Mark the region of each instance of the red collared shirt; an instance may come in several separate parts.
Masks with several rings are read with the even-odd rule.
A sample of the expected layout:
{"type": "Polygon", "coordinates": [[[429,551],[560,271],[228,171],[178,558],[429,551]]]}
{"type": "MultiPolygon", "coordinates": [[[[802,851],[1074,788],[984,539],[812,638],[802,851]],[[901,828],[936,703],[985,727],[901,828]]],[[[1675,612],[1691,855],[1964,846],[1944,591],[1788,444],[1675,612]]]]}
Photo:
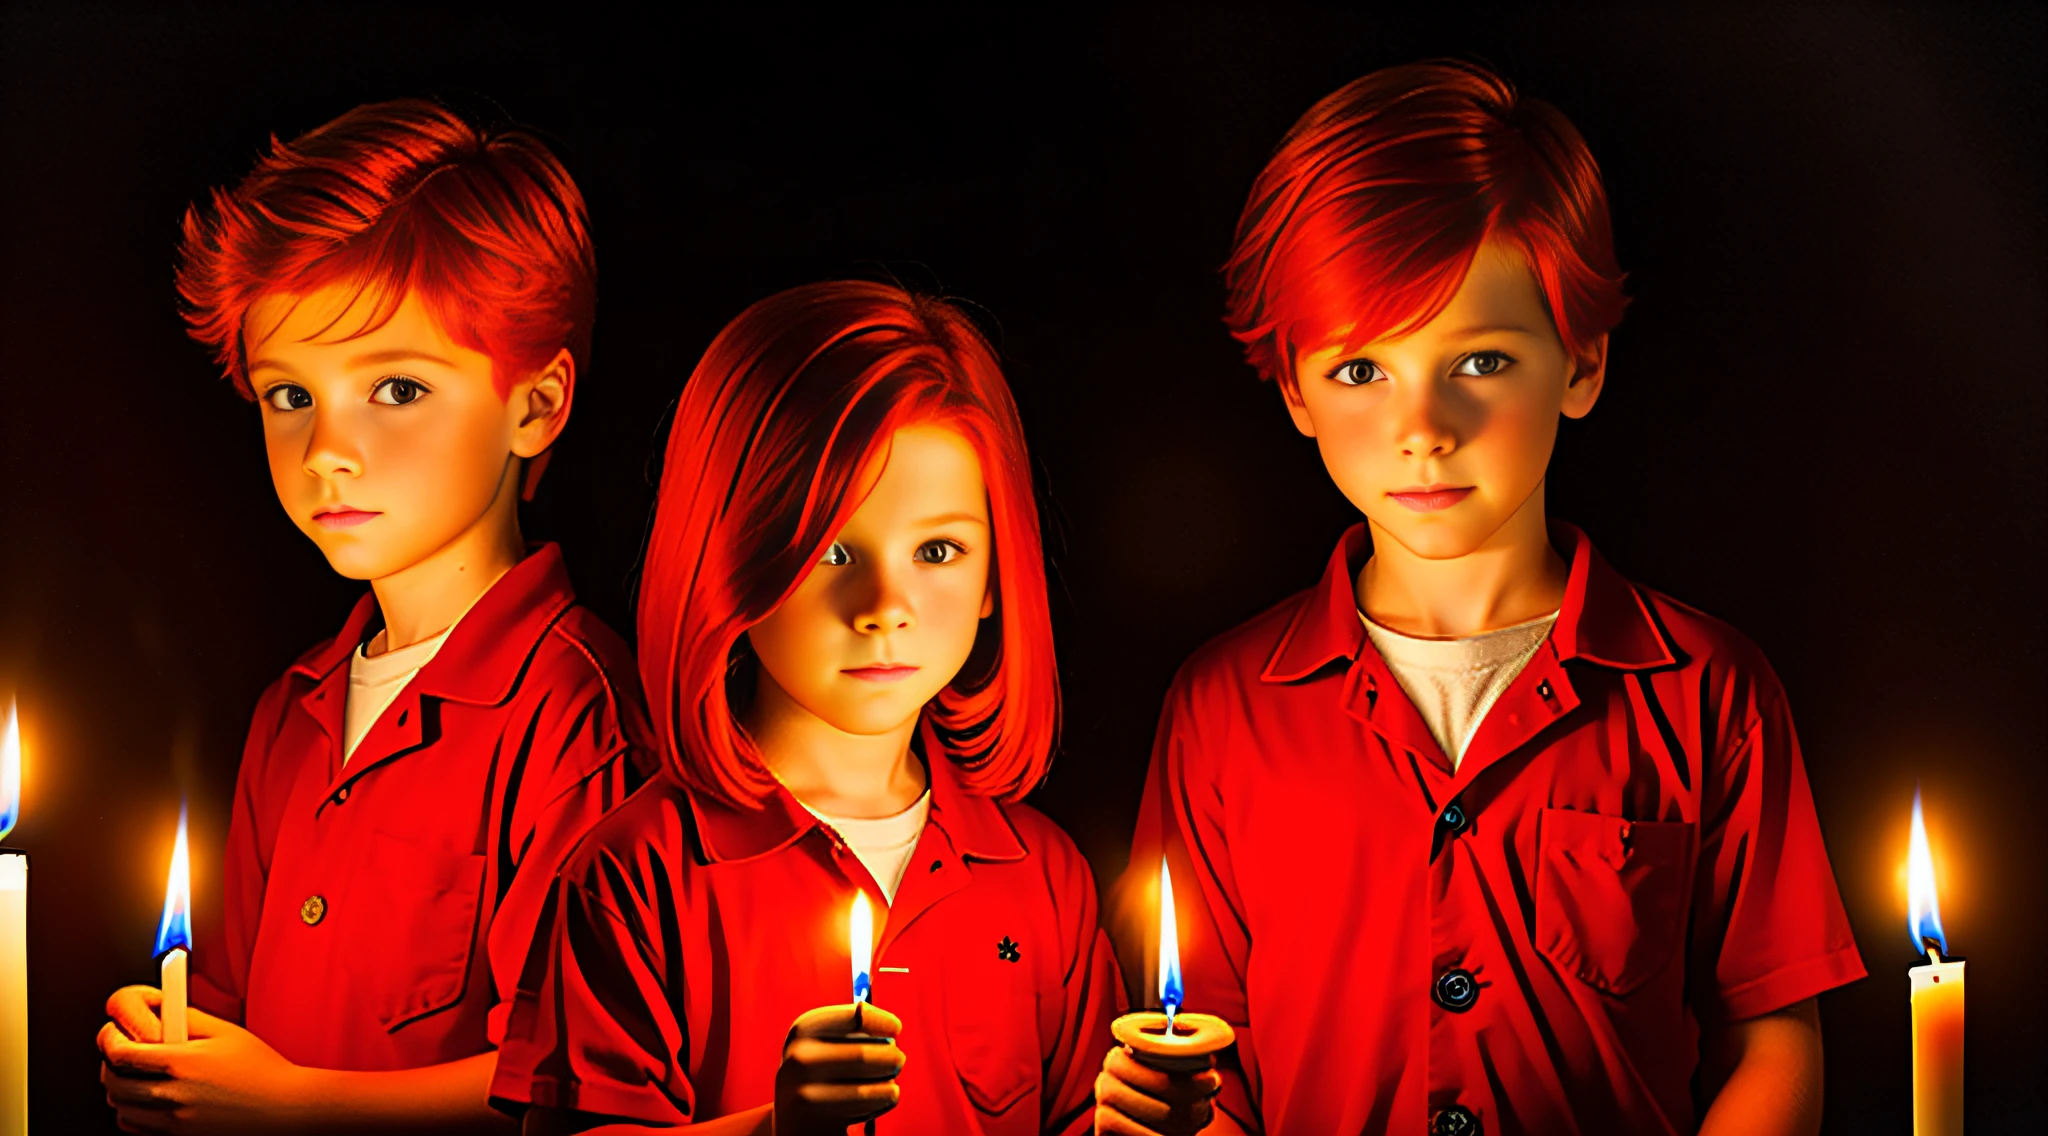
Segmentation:
{"type": "Polygon", "coordinates": [[[1092,874],[1070,839],[1036,810],[967,793],[943,759],[932,762],[930,815],[892,907],[846,843],[782,789],[758,811],[733,808],[658,779],[599,824],[563,867],[548,950],[537,949],[521,986],[491,1092],[496,1099],[665,1124],[702,1121],[769,1103],[788,1029],[806,1009],[852,1001],[847,917],[856,891],[868,893],[877,925],[872,998],[904,1021],[900,1104],[877,1121],[880,1133],[1006,1136],[1089,1131],[1094,1077],[1113,1041],[1108,1027],[1122,997],[1115,959],[1099,924],[1092,874]]]}
{"type": "Polygon", "coordinates": [[[1273,1136],[1329,1136],[1334,1133],[1682,1133],[1696,1124],[1690,1087],[1701,1029],[1783,1008],[1864,974],[1822,842],[1783,690],[1756,647],[1726,625],[1621,578],[1573,527],[1554,525],[1551,541],[1572,559],[1566,595],[1550,638],[1486,715],[1455,771],[1363,632],[1352,584],[1370,549],[1362,524],[1345,535],[1320,584],[1207,645],[1178,674],[1163,715],[1119,910],[1129,948],[1156,939],[1151,883],[1163,850],[1175,876],[1187,1010],[1217,1013],[1237,1026],[1240,1072],[1226,1078],[1226,1109],[1273,1136]]]}
{"type": "Polygon", "coordinates": [[[434,1065],[487,1052],[501,1035],[513,990],[559,860],[594,820],[639,784],[645,726],[634,665],[622,641],[575,603],[558,548],[547,544],[509,571],[466,614],[435,656],[382,714],[343,767],[342,739],[350,655],[367,636],[377,611],[373,595],[363,597],[336,639],[306,654],[266,691],[257,708],[240,770],[225,855],[220,919],[194,944],[194,1004],[246,1026],[293,1062],[324,1069],[385,1070],[434,1065]]]}

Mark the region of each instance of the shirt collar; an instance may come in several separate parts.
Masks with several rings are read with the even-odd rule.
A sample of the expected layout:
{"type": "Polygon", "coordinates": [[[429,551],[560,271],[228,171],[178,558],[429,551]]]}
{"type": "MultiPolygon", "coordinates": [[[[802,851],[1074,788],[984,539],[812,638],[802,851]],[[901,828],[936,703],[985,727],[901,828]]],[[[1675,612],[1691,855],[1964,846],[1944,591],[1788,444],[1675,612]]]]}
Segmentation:
{"type": "MultiPolygon", "coordinates": [[[[491,706],[508,698],[544,633],[575,601],[559,546],[550,542],[531,552],[487,590],[460,620],[438,652],[413,680],[411,688],[421,695],[491,706]]],[[[334,640],[293,664],[292,672],[317,681],[325,679],[363,643],[380,615],[373,592],[363,595],[334,640]]]]}
{"type": "MultiPolygon", "coordinates": [[[[708,862],[738,861],[763,856],[787,846],[823,824],[778,782],[774,793],[757,808],[739,807],[688,786],[683,788],[693,812],[703,855],[708,862]]],[[[928,722],[921,726],[925,753],[941,755],[926,762],[931,797],[928,823],[940,826],[962,857],[990,861],[1013,861],[1025,858],[1026,849],[1001,807],[992,799],[966,790],[928,722]]]]}
{"type": "MultiPolygon", "coordinates": [[[[1583,532],[1569,523],[1554,520],[1548,525],[1551,544],[1570,559],[1565,595],[1550,637],[1561,661],[1580,659],[1610,668],[1630,670],[1672,665],[1677,659],[1635,588],[1603,559],[1583,532]]],[[[1275,684],[1298,681],[1336,660],[1356,660],[1367,639],[1355,599],[1355,579],[1372,551],[1366,525],[1361,522],[1343,534],[1322,578],[1301,603],[1260,677],[1275,684]]]]}

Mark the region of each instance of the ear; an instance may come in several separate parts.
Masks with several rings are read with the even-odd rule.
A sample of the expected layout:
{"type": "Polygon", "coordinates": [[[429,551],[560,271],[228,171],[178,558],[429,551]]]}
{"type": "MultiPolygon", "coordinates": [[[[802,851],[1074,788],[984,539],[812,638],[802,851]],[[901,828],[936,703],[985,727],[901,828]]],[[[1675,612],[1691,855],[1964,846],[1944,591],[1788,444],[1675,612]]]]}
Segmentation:
{"type": "Polygon", "coordinates": [[[1299,432],[1306,437],[1315,438],[1316,432],[1313,421],[1300,391],[1298,376],[1283,376],[1275,380],[1291,419],[1299,432]]]}
{"type": "Polygon", "coordinates": [[[995,591],[992,584],[985,593],[979,616],[980,619],[988,619],[995,611],[995,591]]]}
{"type": "Polygon", "coordinates": [[[575,367],[573,355],[564,347],[537,374],[513,387],[507,397],[507,408],[513,423],[512,454],[528,461],[523,473],[522,498],[530,501],[548,461],[550,449],[569,421],[575,390],[575,367]]]}
{"type": "Polygon", "coordinates": [[[1592,410],[1603,388],[1609,340],[1608,335],[1603,333],[1589,345],[1585,354],[1575,362],[1574,373],[1568,378],[1561,410],[1566,417],[1576,419],[1585,417],[1592,410]]]}

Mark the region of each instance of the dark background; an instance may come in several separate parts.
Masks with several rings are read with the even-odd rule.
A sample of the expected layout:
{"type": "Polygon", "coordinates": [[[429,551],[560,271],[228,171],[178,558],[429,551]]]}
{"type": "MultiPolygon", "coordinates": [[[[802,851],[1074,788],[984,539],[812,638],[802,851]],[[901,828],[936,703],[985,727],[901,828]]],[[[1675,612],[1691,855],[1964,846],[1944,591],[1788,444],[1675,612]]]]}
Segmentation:
{"type": "Polygon", "coordinates": [[[884,263],[991,308],[1050,500],[1067,723],[1064,750],[1038,802],[1073,833],[1106,882],[1121,867],[1158,703],[1175,665],[1202,641],[1312,582],[1352,513],[1221,328],[1218,268],[1249,181],[1283,131],[1315,98],[1367,70],[1441,53],[1483,57],[1576,121],[1604,167],[1634,306],[1614,338],[1610,384],[1597,413],[1563,433],[1550,497],[1625,573],[1734,622],[1765,647],[1791,691],[1834,864],[1872,978],[1824,997],[1831,1132],[1908,1131],[1907,940],[1900,866],[1916,781],[1947,873],[1943,902],[1953,945],[1972,959],[1969,1123],[2018,1125],[2043,1113],[2043,748],[2044,358],[2043,10],[1874,7],[1727,13],[1099,9],[1061,18],[986,15],[971,7],[819,18],[759,9],[657,25],[596,18],[586,6],[467,13],[359,5],[237,8],[6,6],[0,46],[0,696],[17,689],[30,754],[25,818],[9,844],[33,851],[35,1125],[41,1131],[108,1130],[91,1042],[106,992],[152,974],[149,951],[179,794],[191,796],[199,905],[208,905],[245,719],[262,685],[340,621],[358,586],[338,579],[287,522],[269,490],[255,417],[181,333],[170,286],[177,217],[189,199],[246,171],[272,131],[291,137],[362,101],[415,93],[497,104],[554,136],[590,200],[603,273],[595,358],[528,531],[564,543],[581,595],[616,628],[630,628],[627,587],[651,494],[642,474],[660,412],[719,325],[771,290],[884,263]]]}

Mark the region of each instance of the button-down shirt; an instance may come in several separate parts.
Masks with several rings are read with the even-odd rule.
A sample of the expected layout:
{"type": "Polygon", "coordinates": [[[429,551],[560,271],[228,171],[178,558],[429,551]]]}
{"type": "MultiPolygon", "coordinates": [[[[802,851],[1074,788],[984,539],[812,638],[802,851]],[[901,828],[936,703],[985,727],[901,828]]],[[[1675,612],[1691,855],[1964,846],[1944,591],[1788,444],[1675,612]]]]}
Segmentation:
{"type": "Polygon", "coordinates": [[[1175,876],[1187,1010],[1220,1014],[1239,1030],[1223,1106],[1273,1136],[1458,1130],[1456,1109],[1468,1110],[1487,1133],[1690,1133],[1699,1031],[1783,1008],[1864,974],[1825,852],[1783,689],[1757,649],[1729,626],[1621,578],[1573,527],[1553,525],[1552,542],[1572,563],[1553,633],[1487,714],[1454,768],[1365,636],[1352,587],[1370,547],[1362,524],[1346,534],[1318,585],[1207,645],[1180,671],[1164,709],[1119,910],[1129,959],[1158,936],[1151,897],[1162,852],[1175,876]]]}
{"type": "Polygon", "coordinates": [[[670,1125],[700,1121],[768,1104],[790,1024],[808,1009],[853,1001],[848,915],[856,892],[866,892],[876,914],[872,1000],[903,1020],[900,1104],[878,1120],[879,1133],[1009,1136],[1089,1131],[1094,1077],[1113,1042],[1108,1026],[1123,996],[1114,956],[1100,928],[1092,872],[1069,838],[1036,810],[965,792],[944,757],[931,761],[930,815],[892,907],[845,841],[783,789],[754,809],[737,808],[657,778],[599,824],[562,869],[548,952],[537,949],[517,1001],[491,1093],[496,1099],[670,1125]]]}
{"type": "Polygon", "coordinates": [[[304,655],[259,701],[240,769],[225,854],[220,916],[195,942],[194,1004],[247,1027],[295,1063],[322,1068],[384,1070],[439,1064],[488,1051],[496,1043],[557,864],[589,825],[638,785],[649,753],[635,667],[622,641],[575,603],[559,551],[548,544],[515,566],[471,608],[433,659],[383,712],[344,766],[342,749],[350,654],[375,631],[375,597],[364,596],[336,638],[304,655]]]}

